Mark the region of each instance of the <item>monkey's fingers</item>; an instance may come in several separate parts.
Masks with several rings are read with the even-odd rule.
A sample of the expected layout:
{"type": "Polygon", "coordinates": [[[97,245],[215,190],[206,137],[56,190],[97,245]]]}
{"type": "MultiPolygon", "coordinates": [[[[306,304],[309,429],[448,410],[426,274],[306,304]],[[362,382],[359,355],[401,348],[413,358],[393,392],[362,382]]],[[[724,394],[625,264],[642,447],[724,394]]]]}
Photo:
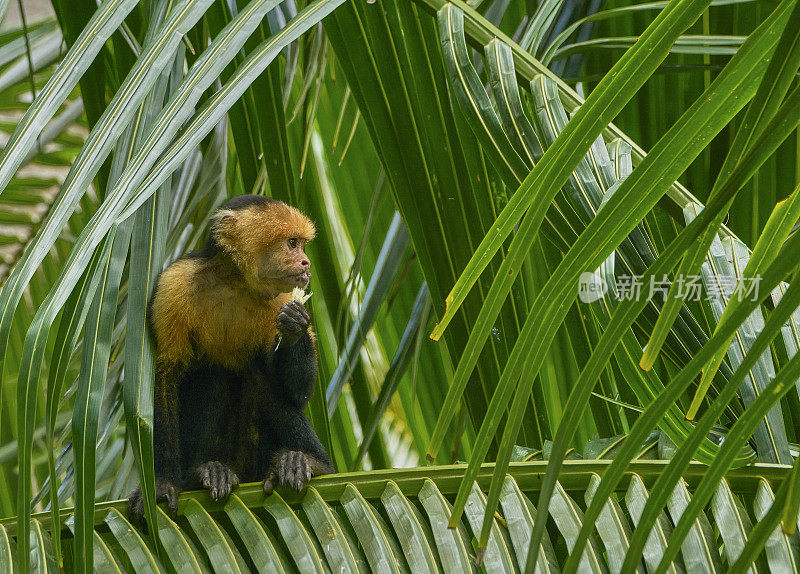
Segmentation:
{"type": "Polygon", "coordinates": [[[131,519],[137,520],[142,517],[144,508],[143,505],[143,499],[141,493],[141,488],[137,487],[135,491],[130,496],[128,502],[128,514],[131,519]]]}
{"type": "Polygon", "coordinates": [[[310,464],[305,454],[300,451],[287,451],[281,458],[279,472],[280,483],[295,490],[300,491],[305,483],[311,479],[312,473],[310,464]]]}
{"type": "Polygon", "coordinates": [[[156,485],[156,502],[166,501],[170,512],[171,517],[175,518],[177,516],[179,491],[172,482],[165,480],[157,480],[156,485]]]}
{"type": "Polygon", "coordinates": [[[165,494],[164,499],[167,503],[170,515],[174,520],[177,516],[178,510],[178,492],[173,488],[165,494]]]}
{"type": "Polygon", "coordinates": [[[276,319],[276,324],[279,332],[288,339],[287,343],[292,344],[297,341],[308,326],[308,324],[301,319],[297,319],[282,311],[278,315],[276,319]]]}
{"type": "Polygon", "coordinates": [[[287,303],[281,307],[280,311],[284,311],[299,319],[299,320],[310,321],[310,315],[306,307],[299,301],[293,301],[288,303],[287,303]]]}
{"type": "Polygon", "coordinates": [[[137,526],[147,534],[149,534],[148,524],[144,517],[144,503],[140,487],[139,487],[129,496],[128,512],[128,516],[131,523],[137,526]]]}
{"type": "MultiPolygon", "coordinates": [[[[177,517],[179,489],[171,482],[165,479],[156,479],[156,502],[167,502],[169,513],[172,518],[177,517]]],[[[148,531],[148,526],[144,516],[144,499],[140,486],[129,496],[128,514],[132,521],[138,525],[147,533],[148,531]]]]}
{"type": "Polygon", "coordinates": [[[218,487],[218,491],[220,494],[220,498],[225,498],[229,496],[235,487],[239,485],[239,479],[237,475],[227,467],[225,467],[225,472],[221,479],[218,487]]]}
{"type": "Polygon", "coordinates": [[[263,483],[263,490],[266,496],[271,495],[274,490],[275,485],[277,484],[278,478],[275,472],[270,472],[268,476],[263,483]]]}
{"type": "Polygon", "coordinates": [[[226,498],[239,483],[238,476],[229,469],[223,465],[219,465],[214,467],[212,471],[210,492],[212,497],[216,500],[226,498]]]}
{"type": "Polygon", "coordinates": [[[310,320],[310,315],[307,309],[303,303],[296,300],[297,301],[292,301],[287,304],[286,303],[286,307],[291,309],[297,313],[306,320],[310,320]]]}
{"type": "Polygon", "coordinates": [[[280,311],[276,317],[276,324],[279,330],[285,330],[292,331],[299,330],[296,319],[292,317],[284,311],[280,311]]]}
{"type": "Polygon", "coordinates": [[[309,319],[306,312],[306,314],[302,313],[296,309],[283,307],[279,312],[277,316],[277,320],[282,322],[289,321],[299,326],[307,326],[309,319]]]}
{"type": "Polygon", "coordinates": [[[196,477],[203,488],[208,489],[210,494],[213,499],[218,500],[227,497],[239,483],[239,477],[226,466],[216,461],[210,461],[199,466],[195,471],[196,477]]]}

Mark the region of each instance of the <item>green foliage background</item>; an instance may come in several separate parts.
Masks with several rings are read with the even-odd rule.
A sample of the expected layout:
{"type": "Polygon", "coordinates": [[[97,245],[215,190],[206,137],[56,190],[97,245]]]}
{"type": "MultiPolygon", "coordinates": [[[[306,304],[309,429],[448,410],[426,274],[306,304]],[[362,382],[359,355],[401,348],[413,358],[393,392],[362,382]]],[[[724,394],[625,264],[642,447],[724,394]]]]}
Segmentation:
{"type": "MultiPolygon", "coordinates": [[[[508,499],[510,461],[533,461],[542,482],[522,482],[537,507],[549,509],[556,561],[576,569],[597,518],[627,488],[626,515],[613,522],[626,544],[617,558],[604,538],[597,566],[635,569],[671,495],[691,478],[691,503],[660,550],[663,568],[681,553],[687,566],[693,552],[681,544],[714,496],[730,493],[729,508],[763,495],[762,477],[778,503],[762,504],[765,527],[741,533],[741,548],[725,537],[733,518],[714,511],[715,529],[709,543],[723,548],[722,563],[746,568],[782,518],[788,563],[795,560],[798,456],[800,8],[796,0],[753,2],[743,0],[649,2],[571,0],[52,0],[56,17],[5,28],[0,32],[0,524],[23,572],[37,556],[89,570],[123,518],[114,502],[143,482],[154,533],[162,528],[152,489],[152,349],[146,330],[145,305],[161,267],[202,242],[212,210],[229,196],[260,192],[300,206],[317,222],[318,238],[309,248],[314,270],[311,301],[320,349],[320,385],[307,413],[341,472],[468,462],[437,487],[446,497],[451,525],[470,512],[471,548],[462,551],[481,559],[496,530],[495,511],[508,499]],[[762,277],[761,298],[717,308],[707,302],[576,301],[579,274],[597,269],[599,280],[612,284],[621,275],[703,274],[706,287],[726,274],[762,277]],[[645,475],[649,498],[628,483],[630,461],[649,451],[673,462],[645,475]],[[587,519],[561,522],[555,500],[565,500],[563,466],[583,478],[572,484],[587,519]],[[52,549],[40,543],[42,524],[51,525],[52,549]],[[742,488],[727,489],[724,477],[739,474],[742,488]],[[693,469],[709,465],[701,482],[693,469]]],[[[381,489],[369,487],[369,473],[324,478],[316,507],[347,514],[361,546],[362,532],[347,506],[384,495],[402,505],[419,499],[423,481],[381,473],[381,489]]],[[[532,566],[546,534],[548,512],[525,514],[525,536],[514,538],[512,568],[532,566]]],[[[201,495],[186,494],[177,528],[199,529],[222,512],[201,495]]],[[[236,517],[263,503],[244,493],[236,517]]],[[[245,546],[270,529],[237,532],[245,546]]],[[[158,556],[156,538],[140,541],[158,556]]]]}

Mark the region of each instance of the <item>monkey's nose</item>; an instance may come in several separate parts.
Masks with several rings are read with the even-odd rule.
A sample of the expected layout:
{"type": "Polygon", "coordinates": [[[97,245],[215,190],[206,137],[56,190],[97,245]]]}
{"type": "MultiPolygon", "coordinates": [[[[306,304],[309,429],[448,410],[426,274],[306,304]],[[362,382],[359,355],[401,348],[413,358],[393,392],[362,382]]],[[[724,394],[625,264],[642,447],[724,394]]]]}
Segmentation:
{"type": "Polygon", "coordinates": [[[305,258],[301,260],[301,264],[302,266],[307,268],[310,267],[310,261],[306,258],[305,258]]]}

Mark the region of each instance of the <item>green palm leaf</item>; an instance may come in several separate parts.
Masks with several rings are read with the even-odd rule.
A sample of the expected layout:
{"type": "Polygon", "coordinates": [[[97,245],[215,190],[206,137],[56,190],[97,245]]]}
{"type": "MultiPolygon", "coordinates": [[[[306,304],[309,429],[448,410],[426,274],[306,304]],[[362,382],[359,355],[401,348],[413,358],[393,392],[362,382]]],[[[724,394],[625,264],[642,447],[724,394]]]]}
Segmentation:
{"type": "Polygon", "coordinates": [[[383,0],[379,5],[340,0],[126,1],[57,0],[58,18],[0,29],[0,271],[8,276],[0,291],[2,362],[0,425],[0,517],[0,544],[0,571],[397,571],[608,571],[790,569],[797,559],[797,465],[752,464],[752,458],[790,463],[798,452],[798,372],[797,197],[780,202],[796,185],[800,90],[790,91],[797,69],[797,0],[768,4],[735,0],[600,4],[550,1],[533,8],[506,0],[383,0]],[[370,469],[314,479],[305,490],[264,496],[260,484],[243,485],[226,501],[212,501],[206,492],[182,492],[177,517],[156,505],[152,428],[153,356],[147,328],[147,302],[162,266],[203,244],[211,212],[229,196],[254,192],[289,200],[315,219],[319,237],[309,245],[320,378],[307,414],[338,469],[370,469]],[[757,274],[762,292],[752,300],[692,301],[620,298],[625,277],[649,281],[702,268],[707,285],[757,274]],[[140,483],[149,534],[128,519],[123,500],[140,483]],[[575,301],[579,279],[598,288],[602,296],[575,301]],[[428,341],[435,312],[443,345],[428,341]],[[425,454],[443,466],[410,469],[425,454]],[[554,76],[563,71],[582,95],[554,76]],[[679,176],[697,192],[700,201],[676,181],[679,176]],[[647,156],[627,134],[649,144],[647,156]]]}
{"type": "MultiPolygon", "coordinates": [[[[260,484],[241,485],[225,504],[212,502],[204,492],[182,492],[176,522],[159,510],[159,521],[166,553],[158,558],[151,541],[124,517],[125,500],[98,504],[92,532],[98,565],[123,571],[150,572],[162,571],[168,562],[186,571],[272,571],[343,569],[352,573],[388,569],[457,572],[470,571],[483,514],[485,491],[494,469],[492,465],[484,466],[473,489],[470,514],[458,522],[456,530],[447,528],[448,498],[455,494],[466,467],[460,465],[422,469],[385,471],[379,475],[364,471],[314,479],[303,493],[274,494],[264,500],[260,484]]],[[[759,465],[757,473],[738,471],[729,474],[708,519],[719,529],[727,527],[724,537],[737,535],[741,545],[736,556],[756,556],[751,549],[760,539],[754,534],[777,526],[791,470],[781,465],[759,465]],[[769,514],[769,526],[750,526],[750,520],[769,514]],[[751,514],[742,503],[748,498],[756,500],[751,514]],[[780,485],[774,503],[768,484],[780,485]],[[739,526],[731,528],[730,518],[739,526]]],[[[486,563],[494,571],[520,572],[536,513],[527,498],[536,493],[537,478],[547,462],[514,463],[506,476],[502,510],[493,521],[491,543],[487,548],[486,563]]],[[[552,546],[548,538],[541,571],[559,571],[567,557],[565,547],[573,543],[584,518],[572,495],[590,488],[608,465],[592,461],[570,460],[549,510],[554,522],[552,546]]],[[[604,530],[601,538],[584,557],[586,566],[602,572],[615,564],[610,548],[624,544],[650,487],[665,465],[663,461],[640,461],[631,464],[632,480],[628,491],[620,491],[613,520],[618,526],[604,530]]],[[[33,517],[32,565],[54,563],[52,540],[47,533],[49,514],[33,517]]],[[[795,539],[786,537],[766,554],[775,568],[794,550],[795,539]]],[[[651,530],[653,544],[663,543],[673,522],[663,514],[660,526],[651,530]]],[[[9,549],[17,532],[17,522],[8,519],[0,522],[0,535],[7,532],[5,548],[9,549]]],[[[11,552],[0,552],[0,571],[16,571],[11,552]]],[[[692,465],[685,477],[694,486],[703,475],[703,466],[692,465]]],[[[696,563],[698,556],[686,554],[691,546],[684,546],[683,561],[696,563]]],[[[648,565],[660,555],[647,550],[643,558],[648,565]]],[[[70,545],[66,545],[65,565],[74,564],[70,545]]],[[[683,496],[692,501],[694,487],[683,487],[683,496]]],[[[65,540],[73,535],[68,527],[59,532],[65,540]]],[[[74,511],[68,508],[61,511],[66,518],[74,511]]]]}

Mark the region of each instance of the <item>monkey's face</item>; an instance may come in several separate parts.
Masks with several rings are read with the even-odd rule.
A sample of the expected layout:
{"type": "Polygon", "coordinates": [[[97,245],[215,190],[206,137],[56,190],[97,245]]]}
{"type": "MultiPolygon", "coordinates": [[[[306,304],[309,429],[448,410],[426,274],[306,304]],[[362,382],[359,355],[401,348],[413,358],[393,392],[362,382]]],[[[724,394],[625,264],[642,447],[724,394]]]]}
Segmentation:
{"type": "Polygon", "coordinates": [[[290,292],[296,287],[306,288],[311,280],[310,261],[304,251],[306,240],[301,238],[290,238],[278,242],[268,247],[262,256],[258,266],[258,275],[259,281],[269,285],[281,292],[290,292]]]}
{"type": "Polygon", "coordinates": [[[261,296],[274,297],[281,293],[291,292],[295,287],[305,288],[311,279],[310,262],[304,251],[306,243],[315,237],[314,223],[298,210],[282,202],[254,196],[242,196],[245,200],[234,198],[215,214],[212,228],[215,240],[225,255],[231,259],[241,271],[249,289],[261,296]]]}

